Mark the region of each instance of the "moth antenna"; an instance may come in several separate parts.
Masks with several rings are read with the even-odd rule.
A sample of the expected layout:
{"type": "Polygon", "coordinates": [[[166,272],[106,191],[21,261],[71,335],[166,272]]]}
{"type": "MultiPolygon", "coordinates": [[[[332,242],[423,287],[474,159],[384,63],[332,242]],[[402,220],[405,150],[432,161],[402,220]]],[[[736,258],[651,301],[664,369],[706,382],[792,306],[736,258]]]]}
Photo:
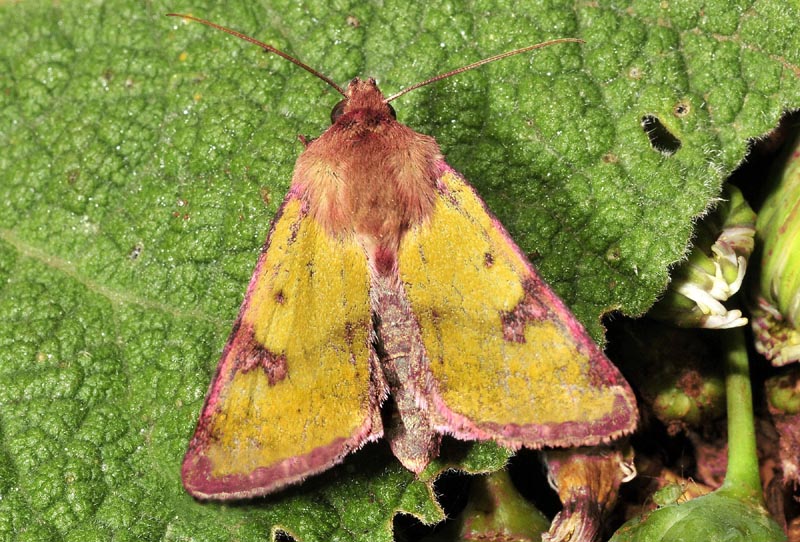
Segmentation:
{"type": "Polygon", "coordinates": [[[180,17],[194,21],[224,32],[256,45],[269,52],[276,54],[309,72],[324,81],[342,95],[346,97],[345,91],[337,84],[329,78],[301,61],[274,47],[234,30],[222,26],[204,19],[196,17],[191,15],[174,13],[169,13],[165,16],[180,17]]]}
{"type": "Polygon", "coordinates": [[[584,40],[576,38],[560,38],[555,39],[496,55],[439,75],[415,84],[402,90],[387,98],[385,101],[387,103],[413,90],[452,76],[468,71],[488,63],[493,62],[511,56],[556,44],[568,42],[585,43],[584,40]]]}

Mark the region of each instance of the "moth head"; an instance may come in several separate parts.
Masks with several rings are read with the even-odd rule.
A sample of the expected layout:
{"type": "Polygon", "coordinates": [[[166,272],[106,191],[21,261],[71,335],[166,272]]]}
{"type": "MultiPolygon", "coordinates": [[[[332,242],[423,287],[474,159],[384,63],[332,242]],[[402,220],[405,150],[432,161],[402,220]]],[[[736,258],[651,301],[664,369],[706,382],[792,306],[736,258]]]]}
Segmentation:
{"type": "Polygon", "coordinates": [[[358,110],[368,110],[374,113],[389,115],[392,119],[396,119],[396,113],[393,107],[389,104],[377,85],[375,79],[371,78],[364,80],[357,78],[353,78],[349,83],[344,93],[345,97],[335,105],[331,112],[331,123],[335,124],[344,114],[358,110]]]}

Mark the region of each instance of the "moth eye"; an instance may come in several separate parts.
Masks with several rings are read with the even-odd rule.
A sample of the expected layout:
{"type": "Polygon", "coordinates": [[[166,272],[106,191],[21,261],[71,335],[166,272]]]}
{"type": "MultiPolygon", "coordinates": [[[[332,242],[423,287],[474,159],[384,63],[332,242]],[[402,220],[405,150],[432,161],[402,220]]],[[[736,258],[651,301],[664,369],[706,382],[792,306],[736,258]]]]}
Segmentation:
{"type": "Polygon", "coordinates": [[[387,104],[392,118],[396,120],[396,114],[395,110],[391,104],[387,104]]]}
{"type": "Polygon", "coordinates": [[[341,116],[344,112],[345,105],[347,101],[345,98],[337,103],[334,107],[331,112],[331,123],[334,124],[341,116]]]}

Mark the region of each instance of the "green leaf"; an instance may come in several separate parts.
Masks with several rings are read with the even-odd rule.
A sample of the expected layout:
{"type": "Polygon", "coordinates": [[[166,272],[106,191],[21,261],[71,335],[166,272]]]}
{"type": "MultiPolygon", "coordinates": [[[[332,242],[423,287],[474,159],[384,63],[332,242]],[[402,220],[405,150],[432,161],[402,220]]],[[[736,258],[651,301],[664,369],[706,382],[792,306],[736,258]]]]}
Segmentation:
{"type": "MultiPolygon", "coordinates": [[[[163,17],[166,11],[188,11],[273,43],[343,83],[357,75],[375,75],[386,93],[486,56],[553,37],[581,37],[587,43],[560,45],[496,63],[411,93],[393,103],[403,123],[436,137],[451,164],[470,180],[565,300],[601,341],[600,314],[614,308],[633,315],[646,311],[666,283],[668,266],[683,256],[694,220],[718,194],[721,180],[743,159],[748,140],[771,130],[783,110],[800,107],[798,13],[783,2],[629,2],[605,8],[596,4],[477,1],[466,4],[387,2],[281,2],[208,4],[60,3],[33,1],[0,5],[0,203],[0,478],[0,538],[16,540],[258,540],[281,529],[303,540],[389,540],[394,514],[403,510],[431,522],[442,518],[427,481],[416,481],[390,458],[383,444],[369,445],[338,468],[270,498],[236,506],[194,502],[180,487],[179,466],[222,345],[233,321],[271,219],[289,185],[299,134],[319,135],[338,96],[319,81],[281,59],[211,29],[163,17]],[[644,119],[652,130],[653,144],[641,126],[644,119]]],[[[505,460],[501,452],[480,468],[497,469],[505,460]]]]}
{"type": "Polygon", "coordinates": [[[780,527],[769,515],[764,507],[757,503],[744,501],[739,497],[728,495],[722,489],[681,504],[672,504],[660,508],[642,517],[630,521],[614,534],[611,542],[678,542],[688,540],[697,540],[700,535],[704,541],[713,542],[744,541],[776,542],[786,540],[786,535],[780,527]]]}

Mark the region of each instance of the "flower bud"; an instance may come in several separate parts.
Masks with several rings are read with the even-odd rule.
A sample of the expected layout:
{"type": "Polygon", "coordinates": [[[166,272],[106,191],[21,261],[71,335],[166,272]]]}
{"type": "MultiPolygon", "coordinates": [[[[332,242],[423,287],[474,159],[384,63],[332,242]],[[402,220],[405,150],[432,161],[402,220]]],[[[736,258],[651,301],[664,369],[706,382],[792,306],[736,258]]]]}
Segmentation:
{"type": "Polygon", "coordinates": [[[752,308],[752,325],[756,341],[756,349],[777,366],[800,360],[800,137],[798,137],[790,149],[782,171],[773,180],[770,192],[760,210],[757,225],[757,234],[761,249],[761,268],[757,294],[752,308]]]}
{"type": "Polygon", "coordinates": [[[756,216],[736,187],[727,185],[723,194],[723,199],[713,213],[704,218],[697,226],[693,249],[687,259],[679,264],[672,273],[672,280],[662,299],[651,309],[650,316],[682,327],[697,327],[713,329],[724,329],[746,325],[747,320],[738,309],[727,309],[723,303],[740,290],[747,267],[747,260],[753,249],[756,216]]]}

